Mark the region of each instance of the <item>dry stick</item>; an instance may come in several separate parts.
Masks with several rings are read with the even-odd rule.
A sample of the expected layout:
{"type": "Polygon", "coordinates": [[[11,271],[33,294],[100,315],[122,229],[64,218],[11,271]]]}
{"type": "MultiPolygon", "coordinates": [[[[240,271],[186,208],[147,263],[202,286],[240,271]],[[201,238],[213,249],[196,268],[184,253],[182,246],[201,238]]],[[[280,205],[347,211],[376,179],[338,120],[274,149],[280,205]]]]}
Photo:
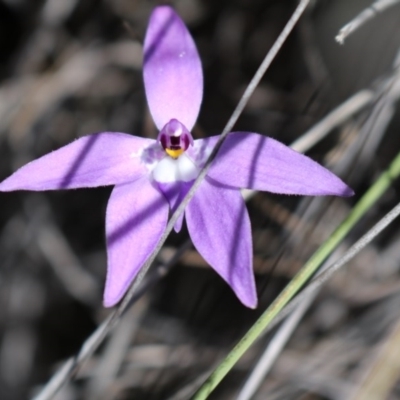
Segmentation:
{"type": "Polygon", "coordinates": [[[145,263],[120,304],[87,340],[77,355],[69,359],[53,377],[39,394],[33,400],[47,400],[52,398],[62,386],[73,376],[80,364],[86,360],[96,349],[116,324],[130,303],[132,298],[136,293],[141,284],[145,275],[157,256],[169,234],[172,230],[177,220],[182,213],[209,170],[211,164],[226,137],[231,130],[243,111],[249,99],[265,73],[306,8],[311,0],[301,0],[299,4],[286,25],[270,50],[266,56],[250,82],[237,106],[222,132],[219,139],[205,165],[200,172],[192,187],[170,219],[165,230],[156,247],[145,263]]]}
{"type": "Polygon", "coordinates": [[[359,14],[351,21],[347,24],[341,28],[338,34],[335,38],[340,44],[344,44],[345,39],[352,33],[356,30],[374,17],[378,14],[383,12],[388,8],[398,3],[400,0],[377,0],[369,7],[365,9],[359,14]]]}

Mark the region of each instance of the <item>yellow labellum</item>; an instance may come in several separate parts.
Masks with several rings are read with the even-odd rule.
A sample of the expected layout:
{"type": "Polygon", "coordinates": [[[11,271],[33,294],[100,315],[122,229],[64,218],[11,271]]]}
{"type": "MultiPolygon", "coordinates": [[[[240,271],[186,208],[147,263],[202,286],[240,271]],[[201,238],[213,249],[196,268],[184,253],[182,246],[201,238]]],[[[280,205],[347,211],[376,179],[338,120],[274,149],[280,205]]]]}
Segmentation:
{"type": "Polygon", "coordinates": [[[176,159],[184,152],[184,149],[179,149],[175,150],[167,148],[165,150],[168,155],[173,158],[176,159]]]}

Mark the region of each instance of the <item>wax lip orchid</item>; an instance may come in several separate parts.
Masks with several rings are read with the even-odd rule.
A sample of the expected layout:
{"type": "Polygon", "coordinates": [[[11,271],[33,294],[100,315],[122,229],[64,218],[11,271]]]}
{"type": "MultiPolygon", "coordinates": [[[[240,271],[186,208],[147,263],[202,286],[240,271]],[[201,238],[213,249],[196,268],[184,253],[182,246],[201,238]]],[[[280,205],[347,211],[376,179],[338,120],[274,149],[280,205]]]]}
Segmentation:
{"type": "MultiPolygon", "coordinates": [[[[170,210],[175,210],[194,182],[217,141],[219,136],[195,140],[190,133],[198,116],[203,94],[203,79],[200,59],[193,39],[179,16],[169,6],[159,6],[151,14],[144,44],[144,64],[143,71],[146,95],[151,114],[160,132],[156,141],[123,133],[105,132],[83,137],[22,167],[0,184],[0,191],[29,190],[34,191],[115,185],[109,200],[106,213],[106,227],[108,267],[103,304],[108,307],[115,305],[123,296],[145,261],[154,249],[166,226],[170,210]]],[[[353,191],[337,177],[319,164],[273,139],[255,133],[233,132],[228,135],[212,164],[208,174],[185,209],[188,230],[194,245],[201,255],[230,286],[244,305],[253,308],[258,304],[252,265],[252,243],[249,217],[239,189],[246,188],[283,194],[351,196],[353,191]]],[[[175,225],[175,230],[180,231],[183,215],[175,225]]]]}

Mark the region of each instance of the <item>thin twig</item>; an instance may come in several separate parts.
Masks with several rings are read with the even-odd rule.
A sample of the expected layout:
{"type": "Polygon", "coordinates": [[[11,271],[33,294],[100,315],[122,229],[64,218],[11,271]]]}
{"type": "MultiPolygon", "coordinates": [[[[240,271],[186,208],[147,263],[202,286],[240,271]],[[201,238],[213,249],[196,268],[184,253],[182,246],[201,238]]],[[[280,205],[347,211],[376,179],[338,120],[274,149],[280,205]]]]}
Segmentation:
{"type": "Polygon", "coordinates": [[[397,4],[400,0],[377,0],[369,7],[365,9],[360,13],[351,21],[341,28],[338,34],[335,38],[340,44],[344,44],[345,39],[356,30],[359,28],[378,14],[383,12],[388,8],[397,4]]]}

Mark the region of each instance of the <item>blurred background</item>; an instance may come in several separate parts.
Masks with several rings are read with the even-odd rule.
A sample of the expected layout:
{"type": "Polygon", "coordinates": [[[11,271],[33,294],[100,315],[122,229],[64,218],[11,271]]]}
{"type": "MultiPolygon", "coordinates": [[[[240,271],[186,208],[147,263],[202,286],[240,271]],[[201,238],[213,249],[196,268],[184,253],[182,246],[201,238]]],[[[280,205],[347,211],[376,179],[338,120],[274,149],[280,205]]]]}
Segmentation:
{"type": "MultiPolygon", "coordinates": [[[[70,383],[57,396],[57,400],[94,399],[184,399],[215,364],[220,361],[344,217],[400,149],[399,81],[400,5],[395,4],[356,31],[341,46],[334,40],[340,28],[371,4],[371,0],[314,0],[252,97],[234,129],[263,133],[289,145],[354,95],[364,100],[344,118],[324,127],[327,135],[306,153],[335,172],[357,192],[352,199],[284,197],[261,192],[247,203],[253,227],[254,264],[260,301],[258,309],[250,310],[241,305],[229,288],[192,248],[129,309],[121,323],[70,383]]],[[[0,0],[0,180],[22,165],[83,135],[101,131],[116,131],[154,138],[158,135],[146,106],[141,70],[143,38],[151,9],[160,2],[140,0],[0,0]]],[[[106,206],[112,187],[94,189],[38,193],[22,192],[0,193],[0,400],[28,399],[38,392],[66,358],[77,352],[85,339],[109,313],[101,303],[106,267],[104,220],[106,206]]],[[[400,399],[400,357],[393,357],[400,347],[400,224],[394,223],[324,287],[302,320],[253,399],[400,399]],[[361,393],[371,381],[375,387],[371,398],[361,393]]],[[[268,0],[178,0],[173,3],[193,34],[203,63],[205,82],[203,105],[193,135],[198,138],[220,133],[246,86],[296,6],[297,1],[268,0]]],[[[211,399],[235,399],[272,335],[267,335],[257,342],[212,395],[211,399]]],[[[335,254],[336,258],[399,201],[400,183],[396,183],[354,229],[335,254]]],[[[166,262],[187,239],[186,227],[179,235],[172,233],[157,262],[166,262]]]]}

